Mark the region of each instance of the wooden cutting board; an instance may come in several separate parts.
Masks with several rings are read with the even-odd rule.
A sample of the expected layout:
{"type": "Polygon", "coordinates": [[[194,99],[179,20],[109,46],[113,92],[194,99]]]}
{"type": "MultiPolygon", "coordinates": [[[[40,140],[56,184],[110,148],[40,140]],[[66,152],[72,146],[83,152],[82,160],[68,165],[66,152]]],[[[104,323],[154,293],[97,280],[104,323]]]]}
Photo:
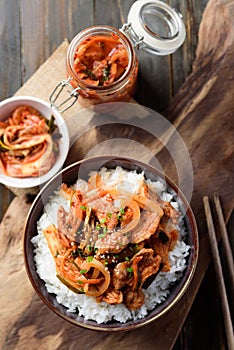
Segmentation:
{"type": "MultiPolygon", "coordinates": [[[[22,247],[22,234],[26,216],[30,207],[32,196],[24,191],[15,191],[18,196],[13,200],[6,213],[0,227],[1,297],[0,343],[2,349],[78,349],[103,349],[138,348],[167,350],[172,348],[192,304],[210,261],[210,252],[202,201],[203,195],[212,195],[215,191],[220,193],[226,218],[228,218],[233,208],[232,185],[233,167],[232,119],[234,112],[234,68],[233,64],[234,54],[234,2],[221,0],[210,0],[207,7],[201,24],[196,58],[192,73],[173,100],[166,114],[182,136],[189,151],[194,166],[194,189],[191,204],[198,223],[200,239],[200,251],[197,269],[193,281],[182,299],[174,308],[158,321],[135,331],[117,334],[108,334],[91,331],[76,327],[62,320],[48,309],[36,295],[27,277],[24,266],[22,247]]],[[[138,130],[122,127],[115,129],[111,126],[96,128],[93,122],[93,111],[84,109],[77,103],[73,108],[63,114],[72,136],[75,125],[81,131],[81,135],[69,155],[67,163],[93,154],[96,144],[102,145],[98,150],[99,154],[124,152],[119,145],[109,148],[107,138],[119,137],[119,132],[123,132],[125,137],[141,142],[150,150],[142,160],[150,162],[152,155],[156,156],[169,176],[176,181],[176,169],[168,162],[166,151],[150,134],[142,142],[142,135],[138,130]]],[[[47,100],[56,83],[65,77],[65,55],[68,44],[66,40],[17,93],[17,95],[34,95],[47,100]]],[[[173,141],[173,132],[167,134],[168,143],[173,141]]],[[[133,145],[131,145],[131,155],[136,156],[133,145]]],[[[186,167],[186,163],[180,165],[186,167]]]]}

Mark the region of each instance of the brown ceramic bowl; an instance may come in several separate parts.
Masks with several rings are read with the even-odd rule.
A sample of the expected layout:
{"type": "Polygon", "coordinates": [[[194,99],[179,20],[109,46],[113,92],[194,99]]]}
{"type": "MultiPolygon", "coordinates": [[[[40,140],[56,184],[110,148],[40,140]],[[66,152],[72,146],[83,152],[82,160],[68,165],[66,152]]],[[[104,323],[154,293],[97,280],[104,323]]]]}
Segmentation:
{"type": "Polygon", "coordinates": [[[24,254],[26,269],[30,280],[35,290],[44,303],[53,311],[66,320],[76,325],[95,330],[104,331],[120,331],[136,329],[153,321],[158,319],[172,308],[184,294],[192,279],[198,259],[198,236],[196,224],[192,211],[184,196],[173,182],[151,166],[138,161],[127,158],[116,158],[109,156],[90,158],[73,164],[67,167],[50,180],[37,196],[28,215],[24,231],[24,254]],[[174,192],[180,205],[180,209],[184,215],[184,223],[187,230],[186,243],[190,245],[190,252],[187,258],[187,266],[181,279],[174,285],[170,288],[170,293],[165,301],[158,305],[143,318],[135,321],[129,321],[125,323],[120,323],[116,321],[110,322],[103,324],[99,324],[91,320],[86,320],[75,313],[68,312],[66,307],[58,303],[54,294],[48,293],[44,282],[37,274],[34,260],[33,245],[30,241],[37,231],[36,224],[43,212],[44,203],[58,186],[63,182],[69,185],[73,184],[77,180],[78,172],[80,178],[87,179],[91,170],[98,170],[103,166],[110,168],[114,168],[119,165],[125,169],[129,170],[144,171],[146,177],[154,181],[161,177],[166,180],[168,188],[174,192]]]}

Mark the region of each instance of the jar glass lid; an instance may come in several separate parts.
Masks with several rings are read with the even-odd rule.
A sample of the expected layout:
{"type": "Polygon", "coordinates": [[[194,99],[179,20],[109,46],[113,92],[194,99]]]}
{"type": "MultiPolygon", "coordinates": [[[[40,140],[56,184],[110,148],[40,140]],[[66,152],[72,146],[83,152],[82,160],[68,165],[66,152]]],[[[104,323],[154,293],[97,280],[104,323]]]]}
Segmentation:
{"type": "Polygon", "coordinates": [[[130,9],[128,16],[128,23],[122,29],[133,41],[137,47],[154,54],[161,55],[166,55],[174,52],[183,44],[186,33],[184,24],[182,19],[182,15],[176,10],[165,3],[157,0],[136,0],[130,9]]]}

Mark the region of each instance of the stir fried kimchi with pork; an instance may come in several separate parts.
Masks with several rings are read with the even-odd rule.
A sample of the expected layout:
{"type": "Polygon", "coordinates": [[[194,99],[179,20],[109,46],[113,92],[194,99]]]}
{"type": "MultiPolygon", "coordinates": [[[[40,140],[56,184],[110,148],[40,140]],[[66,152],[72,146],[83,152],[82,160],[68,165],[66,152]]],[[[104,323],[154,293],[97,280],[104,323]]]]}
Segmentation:
{"type": "Polygon", "coordinates": [[[46,228],[43,232],[56,265],[57,278],[74,292],[96,297],[97,302],[105,301],[110,304],[118,304],[122,303],[131,310],[136,310],[143,305],[145,297],[142,289],[148,287],[159,271],[170,272],[169,252],[174,248],[178,238],[178,220],[181,215],[170,203],[162,200],[148,184],[144,177],[134,192],[129,190],[125,179],[119,179],[119,183],[111,181],[106,181],[107,171],[104,178],[99,171],[92,173],[87,182],[83,180],[83,185],[79,187],[72,186],[68,187],[64,182],[61,186],[60,193],[69,203],[69,211],[62,206],[59,207],[57,214],[57,225],[53,224],[46,228]]]}
{"type": "Polygon", "coordinates": [[[55,161],[59,149],[58,144],[58,140],[61,136],[57,131],[53,115],[49,121],[39,113],[41,112],[30,106],[25,106],[23,105],[16,108],[8,119],[4,121],[0,121],[0,168],[5,175],[19,178],[28,177],[34,177],[42,175],[49,171],[55,161]]]}

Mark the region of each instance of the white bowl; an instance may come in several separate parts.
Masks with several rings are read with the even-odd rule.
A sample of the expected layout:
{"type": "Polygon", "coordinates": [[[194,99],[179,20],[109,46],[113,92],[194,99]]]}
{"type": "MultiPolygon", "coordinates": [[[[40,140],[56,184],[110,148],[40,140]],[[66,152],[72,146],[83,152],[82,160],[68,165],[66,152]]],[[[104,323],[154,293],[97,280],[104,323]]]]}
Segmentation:
{"type": "Polygon", "coordinates": [[[59,129],[59,131],[62,136],[59,142],[59,153],[53,166],[48,172],[41,176],[36,177],[18,178],[4,175],[0,169],[0,183],[10,187],[17,188],[31,188],[39,186],[47,181],[51,178],[61,169],[66,158],[68,153],[70,140],[68,130],[65,122],[60,113],[55,109],[51,108],[50,104],[39,98],[27,96],[18,96],[9,98],[0,102],[0,120],[2,121],[6,120],[10,116],[14,109],[21,105],[25,105],[33,107],[39,111],[46,119],[50,119],[52,113],[55,118],[55,122],[59,129]]]}

